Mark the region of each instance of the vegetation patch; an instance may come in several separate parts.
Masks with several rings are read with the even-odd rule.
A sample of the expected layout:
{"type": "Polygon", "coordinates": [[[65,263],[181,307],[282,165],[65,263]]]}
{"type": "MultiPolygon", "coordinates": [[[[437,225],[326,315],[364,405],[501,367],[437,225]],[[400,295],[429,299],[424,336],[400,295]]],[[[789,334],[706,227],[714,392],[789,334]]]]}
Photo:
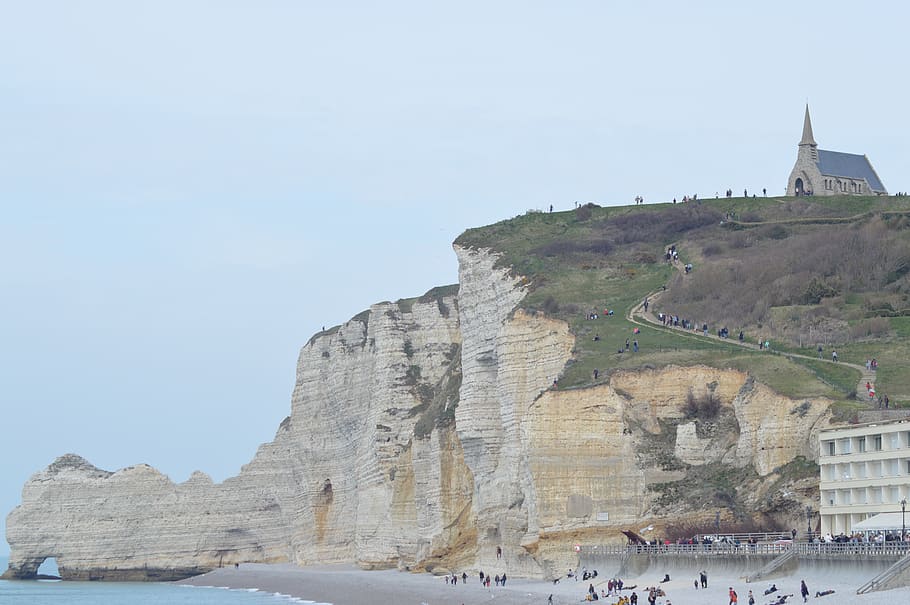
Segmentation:
{"type": "Polygon", "coordinates": [[[418,439],[424,439],[430,436],[433,429],[454,425],[455,417],[455,412],[459,399],[459,392],[462,380],[462,373],[460,359],[460,355],[453,355],[454,363],[450,365],[439,382],[432,388],[427,387],[425,394],[430,396],[419,395],[422,402],[418,409],[419,417],[414,427],[414,436],[418,439]]]}
{"type": "Polygon", "coordinates": [[[751,467],[739,468],[719,463],[710,463],[703,465],[687,467],[686,477],[678,481],[652,484],[647,488],[657,495],[654,504],[658,512],[690,512],[694,510],[704,510],[723,509],[732,514],[734,519],[741,520],[751,519],[751,511],[745,500],[743,492],[748,492],[748,484],[757,479],[757,475],[751,467]]]}
{"type": "Polygon", "coordinates": [[[721,408],[721,399],[711,390],[699,395],[695,395],[690,387],[683,408],[684,416],[688,419],[711,420],[716,418],[721,408]]]}
{"type": "Polygon", "coordinates": [[[910,337],[903,311],[910,307],[910,198],[845,196],[818,198],[732,198],[628,207],[585,206],[568,212],[531,213],[462,234],[455,243],[466,248],[491,249],[500,256],[497,264],[522,277],[528,293],[520,307],[566,320],[577,339],[573,359],[559,378],[560,388],[584,386],[614,370],[700,363],[740,369],[785,395],[802,398],[822,396],[838,400],[850,397],[860,377],[854,369],[828,363],[835,348],[841,360],[861,365],[873,357],[879,360],[878,391],[888,393],[892,402],[910,401],[910,337]],[[725,325],[734,336],[743,330],[745,343],[771,342],[773,354],[632,323],[625,314],[655,292],[649,309],[708,324],[712,334],[725,325]],[[815,357],[817,346],[823,346],[824,362],[773,355],[779,351],[815,357]],[[677,265],[664,261],[668,246],[674,245],[681,259],[677,265]],[[626,348],[626,340],[638,340],[639,352],[626,348]],[[680,269],[688,262],[694,266],[689,274],[680,269]],[[731,224],[746,225],[748,229],[727,229],[731,224]]]}
{"type": "Polygon", "coordinates": [[[459,290],[459,284],[453,284],[445,286],[435,287],[431,289],[418,299],[421,304],[425,304],[436,301],[441,317],[448,318],[451,312],[448,306],[444,301],[445,298],[450,298],[456,296],[459,290]]]}

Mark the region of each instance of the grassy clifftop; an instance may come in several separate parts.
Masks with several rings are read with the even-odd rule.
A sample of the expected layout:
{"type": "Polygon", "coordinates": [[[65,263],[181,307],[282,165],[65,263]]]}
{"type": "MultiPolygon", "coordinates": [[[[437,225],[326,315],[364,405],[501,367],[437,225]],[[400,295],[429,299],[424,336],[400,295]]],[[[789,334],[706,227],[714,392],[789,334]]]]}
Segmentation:
{"type": "Polygon", "coordinates": [[[464,247],[491,248],[502,255],[501,263],[529,280],[530,292],[523,307],[567,320],[577,337],[575,356],[560,378],[560,388],[591,384],[595,368],[601,381],[617,368],[701,363],[747,370],[782,393],[799,397],[824,395],[841,401],[849,409],[860,374],[855,368],[799,357],[789,357],[629,321],[628,312],[650,296],[650,311],[665,312],[709,326],[710,333],[727,326],[733,341],[742,329],[747,342],[771,341],[772,351],[815,356],[819,344],[827,361],[835,348],[841,361],[861,365],[872,356],[878,360],[877,392],[888,394],[893,406],[910,404],[910,199],[902,197],[844,197],[826,198],[724,198],[685,203],[602,208],[590,204],[568,212],[532,213],[463,233],[455,242],[464,247]],[[675,244],[680,262],[667,264],[664,253],[675,244]],[[625,351],[626,338],[639,341],[639,352],[625,351]],[[694,265],[691,274],[681,270],[686,263],[694,265]]]}

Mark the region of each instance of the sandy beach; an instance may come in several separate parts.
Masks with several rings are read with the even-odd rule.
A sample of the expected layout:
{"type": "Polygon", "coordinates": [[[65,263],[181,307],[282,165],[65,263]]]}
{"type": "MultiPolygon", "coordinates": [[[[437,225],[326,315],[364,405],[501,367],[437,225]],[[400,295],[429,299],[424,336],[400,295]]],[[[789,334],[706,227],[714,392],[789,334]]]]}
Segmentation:
{"type": "MultiPolygon", "coordinates": [[[[485,603],[504,605],[547,604],[550,593],[556,605],[583,602],[590,583],[564,578],[557,584],[548,581],[510,578],[505,587],[482,588],[477,573],[469,572],[467,584],[448,585],[442,576],[401,572],[395,570],[365,571],[353,566],[312,566],[244,564],[237,568],[225,568],[179,582],[183,585],[252,589],[291,596],[304,600],[338,605],[474,605],[485,603]]],[[[679,572],[667,583],[658,583],[663,574],[649,572],[640,578],[623,577],[626,586],[636,585],[640,605],[647,605],[647,586],[661,586],[667,595],[657,602],[662,605],[700,605],[710,603],[724,605],[729,602],[728,590],[731,586],[737,591],[740,605],[748,605],[748,592],[752,589],[757,605],[770,605],[780,594],[793,594],[786,604],[801,603],[800,580],[805,579],[810,592],[808,602],[823,605],[844,605],[910,602],[910,587],[861,595],[855,595],[856,588],[870,578],[862,573],[845,573],[843,569],[822,567],[801,570],[795,574],[747,584],[743,579],[721,574],[709,574],[708,588],[698,590],[692,585],[699,571],[679,572]],[[765,597],[764,592],[773,582],[780,590],[765,597]],[[830,589],[837,591],[829,596],[815,597],[815,593],[830,589]]],[[[600,575],[593,583],[598,593],[606,588],[607,577],[600,575]]],[[[597,603],[616,603],[617,597],[606,597],[597,603]]],[[[630,595],[632,590],[624,590],[622,594],[630,595]]]]}

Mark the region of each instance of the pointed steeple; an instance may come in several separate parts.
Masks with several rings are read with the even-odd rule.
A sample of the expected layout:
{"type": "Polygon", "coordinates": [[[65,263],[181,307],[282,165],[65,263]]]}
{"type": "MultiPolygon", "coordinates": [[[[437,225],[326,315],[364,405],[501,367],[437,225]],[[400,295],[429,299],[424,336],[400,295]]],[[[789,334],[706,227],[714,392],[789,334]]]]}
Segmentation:
{"type": "Polygon", "coordinates": [[[807,103],[805,114],[802,138],[799,144],[800,146],[807,145],[814,147],[818,146],[815,140],[814,140],[810,117],[808,105],[807,103]]]}

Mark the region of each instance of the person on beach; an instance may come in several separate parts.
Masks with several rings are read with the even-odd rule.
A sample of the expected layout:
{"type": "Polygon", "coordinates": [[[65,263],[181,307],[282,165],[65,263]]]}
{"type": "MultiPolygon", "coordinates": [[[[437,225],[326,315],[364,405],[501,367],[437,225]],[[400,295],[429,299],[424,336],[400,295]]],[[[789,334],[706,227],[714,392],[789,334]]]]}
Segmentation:
{"type": "Polygon", "coordinates": [[[700,574],[701,587],[704,588],[702,589],[707,588],[708,584],[708,577],[706,571],[702,571],[700,574]]]}
{"type": "Polygon", "coordinates": [[[736,592],[733,588],[734,587],[730,587],[729,590],[729,605],[736,605],[738,601],[738,596],[736,592]]]}
{"type": "Polygon", "coordinates": [[[806,603],[809,595],[809,590],[805,582],[805,580],[801,580],[801,594],[804,600],[804,603],[806,603]]]}
{"type": "Polygon", "coordinates": [[[755,605],[755,600],[753,594],[751,590],[749,590],[748,595],[748,605],[755,605]]]}

